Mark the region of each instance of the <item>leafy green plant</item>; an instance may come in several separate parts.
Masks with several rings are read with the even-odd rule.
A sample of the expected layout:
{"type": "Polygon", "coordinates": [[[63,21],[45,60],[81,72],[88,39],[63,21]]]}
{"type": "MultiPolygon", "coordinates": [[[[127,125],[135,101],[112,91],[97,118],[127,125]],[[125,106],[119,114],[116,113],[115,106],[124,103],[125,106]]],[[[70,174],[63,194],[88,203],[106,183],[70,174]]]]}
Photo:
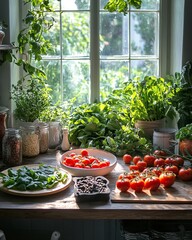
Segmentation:
{"type": "Polygon", "coordinates": [[[13,89],[11,94],[12,98],[15,102],[16,106],[15,113],[15,118],[25,122],[32,122],[38,119],[43,111],[49,106],[51,101],[50,94],[49,94],[51,90],[45,83],[44,79],[32,77],[28,80],[25,79],[25,81],[19,80],[17,84],[18,85],[13,86],[13,89]]]}
{"type": "Polygon", "coordinates": [[[192,62],[190,61],[188,61],[183,67],[179,81],[177,81],[176,91],[174,96],[172,100],[172,104],[174,105],[180,116],[180,118],[178,124],[179,128],[184,126],[192,122],[192,93],[191,95],[192,89],[192,62]]]}
{"type": "Polygon", "coordinates": [[[187,125],[179,129],[177,133],[176,134],[176,138],[180,140],[180,141],[185,139],[192,140],[192,122],[191,124],[187,124],[187,125]]]}
{"type": "Polygon", "coordinates": [[[141,7],[142,0],[109,0],[105,6],[104,9],[110,11],[108,12],[113,12],[115,11],[124,13],[124,15],[126,15],[128,10],[128,6],[130,5],[138,9],[141,7]]]}
{"type": "Polygon", "coordinates": [[[152,121],[159,120],[165,118],[168,114],[172,119],[174,111],[172,109],[171,100],[174,94],[173,83],[172,79],[168,79],[160,78],[153,76],[147,76],[142,79],[138,78],[128,81],[123,91],[123,94],[127,100],[127,106],[131,118],[133,123],[138,120],[148,121],[152,121]]]}
{"type": "Polygon", "coordinates": [[[124,104],[122,104],[121,100],[117,101],[118,97],[115,91],[105,102],[89,104],[82,105],[75,109],[70,116],[69,123],[69,140],[73,145],[83,147],[94,147],[108,151],[113,153],[119,156],[121,156],[127,152],[132,153],[138,153],[143,154],[151,150],[151,143],[144,138],[140,137],[139,132],[141,130],[136,130],[131,126],[129,116],[126,110],[124,110],[124,104]]]}

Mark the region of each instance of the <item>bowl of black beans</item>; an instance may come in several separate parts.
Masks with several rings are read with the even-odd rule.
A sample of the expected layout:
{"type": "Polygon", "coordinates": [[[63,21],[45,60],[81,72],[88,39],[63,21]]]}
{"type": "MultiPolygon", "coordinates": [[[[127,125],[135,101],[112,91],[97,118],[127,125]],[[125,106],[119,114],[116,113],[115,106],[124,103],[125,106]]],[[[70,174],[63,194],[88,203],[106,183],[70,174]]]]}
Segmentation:
{"type": "Polygon", "coordinates": [[[94,201],[107,201],[109,200],[110,190],[108,186],[109,182],[105,177],[101,176],[93,177],[95,176],[87,176],[83,177],[74,177],[73,179],[75,183],[74,186],[74,195],[76,199],[77,202],[94,201]]]}

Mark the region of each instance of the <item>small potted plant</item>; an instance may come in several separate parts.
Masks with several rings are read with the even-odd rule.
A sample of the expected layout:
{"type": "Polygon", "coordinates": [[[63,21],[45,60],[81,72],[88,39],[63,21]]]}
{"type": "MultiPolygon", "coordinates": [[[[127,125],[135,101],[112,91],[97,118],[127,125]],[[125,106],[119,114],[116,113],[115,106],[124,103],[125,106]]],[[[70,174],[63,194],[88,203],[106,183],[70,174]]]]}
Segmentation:
{"type": "Polygon", "coordinates": [[[181,154],[186,155],[192,155],[192,123],[191,123],[179,129],[176,135],[176,138],[179,139],[179,150],[181,154]]]}
{"type": "Polygon", "coordinates": [[[130,114],[130,117],[137,128],[143,129],[145,134],[150,138],[152,138],[154,128],[161,128],[165,126],[165,120],[168,115],[171,119],[175,115],[175,111],[171,104],[170,100],[174,94],[172,86],[173,86],[172,78],[166,79],[162,78],[153,76],[147,76],[143,79],[136,79],[130,80],[127,84],[125,88],[125,92],[127,97],[127,107],[130,114]]]}

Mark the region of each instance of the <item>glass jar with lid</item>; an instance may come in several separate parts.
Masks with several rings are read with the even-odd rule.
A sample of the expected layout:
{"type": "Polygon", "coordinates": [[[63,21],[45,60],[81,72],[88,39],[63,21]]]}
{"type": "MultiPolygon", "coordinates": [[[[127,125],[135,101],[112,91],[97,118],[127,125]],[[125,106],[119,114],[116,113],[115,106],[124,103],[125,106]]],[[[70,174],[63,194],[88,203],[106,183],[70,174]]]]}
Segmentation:
{"type": "Polygon", "coordinates": [[[40,149],[40,153],[46,153],[48,151],[49,145],[49,125],[45,123],[39,123],[38,128],[39,126],[39,139],[40,149]]]}
{"type": "Polygon", "coordinates": [[[31,126],[20,127],[22,135],[22,153],[23,157],[33,157],[39,155],[40,151],[39,138],[39,132],[38,127],[34,125],[29,125],[31,126]]]}
{"type": "Polygon", "coordinates": [[[50,122],[49,125],[49,147],[50,149],[54,149],[60,145],[61,143],[62,138],[62,134],[61,130],[62,131],[60,122],[50,122]]]}
{"type": "Polygon", "coordinates": [[[8,111],[9,109],[5,107],[0,107],[0,160],[2,157],[2,142],[5,132],[6,126],[7,128],[7,123],[6,125],[8,111]]]}
{"type": "Polygon", "coordinates": [[[5,131],[5,134],[3,138],[2,145],[2,151],[3,163],[9,166],[17,166],[22,164],[22,138],[20,134],[19,129],[9,128],[8,127],[5,131]]]}

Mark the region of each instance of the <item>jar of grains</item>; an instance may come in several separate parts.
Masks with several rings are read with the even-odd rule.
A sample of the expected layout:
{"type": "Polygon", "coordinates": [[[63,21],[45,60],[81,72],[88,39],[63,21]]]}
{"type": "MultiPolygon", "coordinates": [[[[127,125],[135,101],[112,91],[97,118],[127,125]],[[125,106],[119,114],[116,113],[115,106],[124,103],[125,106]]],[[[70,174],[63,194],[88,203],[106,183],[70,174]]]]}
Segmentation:
{"type": "Polygon", "coordinates": [[[40,147],[40,153],[46,153],[48,151],[49,145],[49,125],[45,123],[39,123],[39,131],[40,137],[39,141],[40,147]]]}
{"type": "Polygon", "coordinates": [[[7,115],[8,109],[4,107],[0,107],[0,160],[2,157],[2,142],[5,132],[6,127],[7,129],[6,123],[7,119],[7,115]]]}
{"type": "Polygon", "coordinates": [[[31,125],[27,127],[21,127],[22,137],[22,153],[23,157],[33,157],[39,155],[40,151],[39,142],[39,131],[37,126],[31,125]]]}
{"type": "Polygon", "coordinates": [[[54,149],[60,145],[61,144],[62,136],[61,131],[61,127],[60,122],[50,122],[49,125],[49,147],[50,149],[54,149]]]}
{"type": "Polygon", "coordinates": [[[3,163],[4,163],[9,166],[17,166],[22,164],[22,138],[18,129],[11,128],[7,128],[5,131],[5,134],[3,138],[2,145],[2,149],[3,163]]]}

